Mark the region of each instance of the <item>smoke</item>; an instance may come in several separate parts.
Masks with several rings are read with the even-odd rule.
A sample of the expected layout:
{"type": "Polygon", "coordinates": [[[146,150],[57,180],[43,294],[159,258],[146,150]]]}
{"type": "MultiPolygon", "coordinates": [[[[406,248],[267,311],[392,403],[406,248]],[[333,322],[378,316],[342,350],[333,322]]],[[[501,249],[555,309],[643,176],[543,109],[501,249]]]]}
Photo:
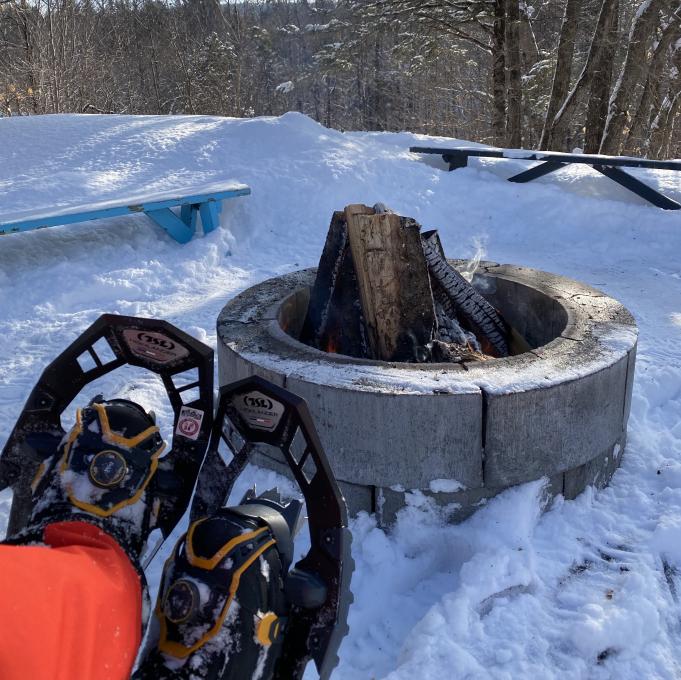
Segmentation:
{"type": "Polygon", "coordinates": [[[477,249],[472,259],[468,261],[464,268],[460,270],[460,274],[470,283],[472,283],[473,278],[479,266],[480,262],[486,255],[486,249],[485,245],[486,237],[475,237],[473,240],[473,246],[477,249]]]}

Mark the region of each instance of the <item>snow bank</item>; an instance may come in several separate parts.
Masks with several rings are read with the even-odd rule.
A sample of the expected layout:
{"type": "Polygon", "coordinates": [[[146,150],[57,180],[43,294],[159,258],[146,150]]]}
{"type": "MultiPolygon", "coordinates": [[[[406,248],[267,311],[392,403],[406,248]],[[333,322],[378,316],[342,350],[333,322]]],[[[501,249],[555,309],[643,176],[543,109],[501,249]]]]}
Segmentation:
{"type": "MultiPolygon", "coordinates": [[[[520,161],[472,161],[468,168],[446,173],[439,159],[422,159],[407,152],[410,144],[469,143],[402,133],[339,133],[298,114],[243,120],[197,117],[58,116],[0,119],[2,214],[62,206],[73,201],[108,200],[132,191],[166,191],[177,184],[240,181],[252,186],[252,196],[225,203],[222,229],[181,247],[145,217],[121,218],[0,238],[0,334],[0,446],[5,439],[29,391],[44,366],[102,312],[164,317],[214,347],[216,316],[228,298],[264,278],[317,264],[332,211],[350,203],[379,201],[440,231],[445,249],[453,257],[472,257],[482,241],[488,259],[547,270],[585,281],[622,301],[635,314],[641,334],[628,441],[622,464],[608,489],[551,505],[544,514],[541,481],[512,489],[491,501],[466,523],[450,528],[422,494],[413,494],[389,537],[365,514],[353,522],[355,572],[349,634],[343,644],[336,678],[545,678],[678,678],[681,664],[677,573],[681,570],[681,285],[679,214],[657,210],[587,168],[570,168],[524,186],[500,180],[526,166],[520,161]]],[[[157,412],[162,432],[171,432],[171,413],[157,379],[132,369],[111,374],[90,389],[139,400],[157,412]]],[[[680,201],[681,191],[676,173],[636,171],[680,201]]],[[[273,473],[252,469],[240,481],[235,497],[253,480],[263,489],[277,482],[273,473]]],[[[6,519],[7,494],[0,495],[0,523],[6,519]]]]}

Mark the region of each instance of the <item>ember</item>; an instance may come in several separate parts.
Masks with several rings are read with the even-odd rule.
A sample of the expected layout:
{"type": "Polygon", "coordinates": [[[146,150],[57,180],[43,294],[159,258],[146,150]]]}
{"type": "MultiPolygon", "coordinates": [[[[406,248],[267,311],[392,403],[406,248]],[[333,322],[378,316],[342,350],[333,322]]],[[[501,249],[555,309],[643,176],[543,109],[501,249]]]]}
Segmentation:
{"type": "Polygon", "coordinates": [[[528,345],[510,326],[496,309],[446,259],[437,231],[421,232],[421,226],[412,218],[396,215],[379,204],[372,208],[362,205],[351,205],[334,213],[320,261],[300,339],[307,344],[327,352],[388,361],[413,362],[449,362],[482,361],[492,357],[504,357],[528,350],[528,345]]]}

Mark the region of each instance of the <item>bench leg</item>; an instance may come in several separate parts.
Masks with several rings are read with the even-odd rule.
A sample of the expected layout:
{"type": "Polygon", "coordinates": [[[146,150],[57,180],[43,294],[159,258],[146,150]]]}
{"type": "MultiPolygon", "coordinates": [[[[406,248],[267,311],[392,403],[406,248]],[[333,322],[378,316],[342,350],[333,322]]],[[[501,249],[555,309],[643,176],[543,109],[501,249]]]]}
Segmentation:
{"type": "Polygon", "coordinates": [[[187,226],[184,221],[168,208],[162,208],[162,209],[146,211],[146,214],[170,234],[174,239],[180,243],[186,243],[191,240],[194,234],[194,230],[187,226]]]}
{"type": "Polygon", "coordinates": [[[199,211],[199,204],[187,204],[181,206],[180,217],[183,222],[194,232],[196,231],[199,211]]]}
{"type": "Polygon", "coordinates": [[[656,190],[629,174],[616,167],[609,166],[593,165],[594,169],[656,206],[668,210],[676,210],[681,209],[681,204],[665,196],[656,190]]]}
{"type": "Polygon", "coordinates": [[[220,208],[218,202],[214,201],[210,201],[200,204],[200,212],[204,234],[210,233],[219,226],[219,214],[220,208]]]}
{"type": "Polygon", "coordinates": [[[552,161],[546,161],[527,170],[517,174],[509,178],[508,181],[519,183],[528,182],[555,171],[565,166],[567,163],[552,161]]]}
{"type": "Polygon", "coordinates": [[[449,164],[449,171],[461,168],[467,167],[468,157],[464,155],[456,154],[458,155],[444,154],[443,153],[442,157],[445,162],[449,164]]]}

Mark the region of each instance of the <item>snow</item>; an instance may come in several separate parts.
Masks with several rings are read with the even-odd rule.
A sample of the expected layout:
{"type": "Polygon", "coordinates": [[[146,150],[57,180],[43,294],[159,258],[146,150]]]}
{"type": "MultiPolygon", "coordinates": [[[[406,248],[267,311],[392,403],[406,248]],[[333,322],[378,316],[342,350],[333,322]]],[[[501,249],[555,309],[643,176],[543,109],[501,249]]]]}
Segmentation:
{"type": "Polygon", "coordinates": [[[286,81],[276,86],[275,91],[279,93],[286,94],[290,93],[294,89],[295,85],[294,85],[293,81],[286,81]]]}
{"type": "MultiPolygon", "coordinates": [[[[177,167],[160,171],[149,155],[156,149],[161,152],[181,140],[190,141],[196,133],[206,128],[195,119],[179,122],[173,128],[175,140],[167,139],[161,129],[146,117],[106,126],[106,131],[99,129],[92,135],[83,134],[82,116],[61,117],[56,127],[46,116],[39,119],[24,117],[14,118],[0,126],[0,146],[7,155],[2,161],[7,164],[0,178],[0,186],[4,199],[0,211],[0,223],[78,213],[174,199],[178,197],[242,189],[245,185],[228,176],[213,179],[197,167],[187,170],[177,167]],[[50,148],[50,154],[34,157],[24,152],[36,135],[50,148]],[[118,140],[122,135],[127,141],[126,154],[118,155],[118,140]],[[141,175],[144,183],[137,183],[141,175]]],[[[194,149],[193,154],[197,162],[210,152],[210,144],[194,149]]]]}
{"type": "Polygon", "coordinates": [[[439,492],[450,493],[457,492],[466,488],[463,484],[456,480],[442,479],[431,480],[429,487],[433,493],[441,493],[439,492]]]}
{"type": "MultiPolygon", "coordinates": [[[[215,319],[228,298],[266,278],[317,264],[332,211],[351,203],[383,203],[440,231],[446,251],[453,257],[472,257],[482,241],[488,259],[547,270],[581,280],[622,301],[636,316],[640,333],[628,444],[611,485],[602,491],[589,490],[573,501],[557,500],[546,508],[542,480],[505,491],[460,526],[444,526],[441,512],[422,494],[411,493],[392,534],[385,534],[367,514],[353,520],[354,599],[336,678],[492,678],[673,679],[681,674],[680,616],[681,522],[681,282],[679,214],[656,209],[588,168],[572,167],[524,186],[503,181],[521,161],[471,160],[469,167],[448,173],[440,158],[423,158],[407,151],[412,144],[470,145],[464,141],[402,133],[342,133],[325,128],[297,113],[276,118],[236,119],[197,117],[58,116],[0,119],[2,214],[78,201],[112,200],[132,192],[170,191],[176,184],[236,181],[251,186],[252,196],[225,202],[221,229],[181,247],[144,216],[125,217],[7,236],[0,238],[0,335],[0,446],[5,440],[33,384],[46,364],[103,312],[162,317],[215,347],[215,319]]],[[[134,369],[124,369],[99,380],[83,398],[98,392],[135,399],[156,412],[163,435],[170,438],[173,419],[159,379],[134,369]]],[[[681,201],[678,173],[631,170],[681,201]]],[[[234,500],[254,481],[264,491],[281,479],[273,473],[249,467],[234,490],[234,500]]],[[[155,559],[151,578],[157,583],[162,559],[155,559]]],[[[9,496],[4,493],[0,515],[5,522],[9,496]]],[[[305,529],[296,550],[305,550],[305,529]]],[[[629,340],[612,335],[613,346],[629,340]]]]}

